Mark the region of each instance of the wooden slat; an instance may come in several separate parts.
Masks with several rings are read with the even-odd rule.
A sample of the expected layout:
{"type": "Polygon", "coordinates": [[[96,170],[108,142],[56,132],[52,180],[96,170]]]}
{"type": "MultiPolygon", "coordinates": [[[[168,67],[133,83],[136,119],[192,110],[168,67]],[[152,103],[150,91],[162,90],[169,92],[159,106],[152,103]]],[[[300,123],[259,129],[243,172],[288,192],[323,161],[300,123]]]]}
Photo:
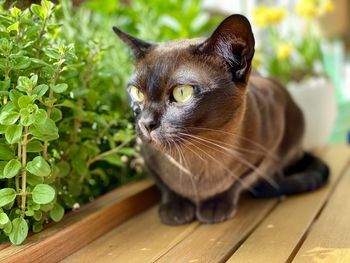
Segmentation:
{"type": "Polygon", "coordinates": [[[293,262],[303,262],[307,263],[311,262],[334,263],[346,263],[350,262],[350,182],[350,167],[349,167],[344,177],[340,182],[339,185],[310,231],[306,239],[297,254],[293,262]]]}
{"type": "Polygon", "coordinates": [[[165,225],[160,222],[156,208],[153,208],[132,219],[100,238],[91,243],[79,251],[64,260],[65,263],[72,262],[141,262],[152,262],[162,254],[183,239],[197,227],[200,223],[196,222],[191,224],[179,226],[171,226],[165,225]]]}
{"type": "Polygon", "coordinates": [[[157,262],[221,262],[226,260],[228,256],[232,254],[231,251],[235,249],[254,229],[267,214],[271,211],[278,201],[277,199],[263,200],[259,200],[250,198],[242,201],[236,216],[232,219],[220,224],[212,225],[201,225],[191,233],[188,237],[162,256],[157,262]]]}
{"type": "Polygon", "coordinates": [[[288,261],[289,257],[294,253],[293,251],[298,248],[298,244],[302,241],[303,237],[319,212],[324,205],[343,172],[350,156],[350,148],[342,146],[333,147],[321,154],[321,157],[329,164],[331,171],[331,176],[330,183],[325,187],[315,192],[296,196],[288,198],[284,201],[270,214],[265,219],[255,231],[233,255],[228,262],[258,262],[280,263],[288,261]]]}
{"type": "Polygon", "coordinates": [[[148,180],[138,182],[129,184],[118,189],[87,205],[77,212],[72,212],[60,222],[49,227],[40,233],[30,236],[23,245],[17,246],[9,246],[0,250],[0,262],[56,262],[66,257],[107,232],[136,214],[146,209],[155,203],[158,199],[159,195],[152,181],[148,180]]]}

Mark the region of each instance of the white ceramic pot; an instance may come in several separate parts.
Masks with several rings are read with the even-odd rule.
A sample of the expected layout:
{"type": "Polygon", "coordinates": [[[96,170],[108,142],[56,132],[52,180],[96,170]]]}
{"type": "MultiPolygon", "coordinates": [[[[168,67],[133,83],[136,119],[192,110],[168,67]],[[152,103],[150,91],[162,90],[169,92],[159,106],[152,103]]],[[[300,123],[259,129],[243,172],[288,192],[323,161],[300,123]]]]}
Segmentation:
{"type": "Polygon", "coordinates": [[[324,77],[314,77],[298,82],[290,82],[287,87],[295,101],[302,110],[304,114],[306,127],[303,143],[305,150],[313,150],[318,149],[325,145],[329,136],[331,133],[335,124],[337,109],[335,90],[331,82],[324,77]]]}

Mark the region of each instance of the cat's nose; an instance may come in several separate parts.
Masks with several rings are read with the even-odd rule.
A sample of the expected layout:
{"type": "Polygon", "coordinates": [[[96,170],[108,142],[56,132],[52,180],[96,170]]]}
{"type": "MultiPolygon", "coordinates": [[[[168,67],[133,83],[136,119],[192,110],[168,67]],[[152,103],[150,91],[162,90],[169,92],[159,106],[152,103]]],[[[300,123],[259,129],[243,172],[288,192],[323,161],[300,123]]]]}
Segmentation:
{"type": "Polygon", "coordinates": [[[138,124],[142,132],[146,135],[147,135],[153,130],[156,128],[158,123],[152,118],[141,118],[138,122],[138,124]]]}

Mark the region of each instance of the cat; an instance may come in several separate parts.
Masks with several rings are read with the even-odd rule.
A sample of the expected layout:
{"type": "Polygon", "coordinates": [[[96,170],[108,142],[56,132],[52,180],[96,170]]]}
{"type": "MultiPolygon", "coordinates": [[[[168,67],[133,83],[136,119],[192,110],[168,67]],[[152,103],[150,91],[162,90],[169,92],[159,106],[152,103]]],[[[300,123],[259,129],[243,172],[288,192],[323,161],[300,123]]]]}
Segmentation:
{"type": "Polygon", "coordinates": [[[283,86],[273,79],[264,78],[252,69],[255,42],[251,26],[247,18],[236,13],[223,20],[210,37],[172,41],[168,43],[149,43],[132,36],[113,26],[114,31],[131,50],[136,61],[136,68],[127,88],[131,98],[131,107],[135,116],[137,133],[144,143],[142,152],[146,166],[155,179],[161,191],[161,202],[159,208],[159,214],[163,223],[175,225],[188,223],[196,219],[204,223],[216,223],[224,221],[235,215],[240,195],[245,191],[249,191],[256,197],[268,197],[288,195],[316,190],[327,182],[329,175],[329,170],[326,164],[312,154],[304,152],[301,145],[304,128],[303,114],[283,86]]]}

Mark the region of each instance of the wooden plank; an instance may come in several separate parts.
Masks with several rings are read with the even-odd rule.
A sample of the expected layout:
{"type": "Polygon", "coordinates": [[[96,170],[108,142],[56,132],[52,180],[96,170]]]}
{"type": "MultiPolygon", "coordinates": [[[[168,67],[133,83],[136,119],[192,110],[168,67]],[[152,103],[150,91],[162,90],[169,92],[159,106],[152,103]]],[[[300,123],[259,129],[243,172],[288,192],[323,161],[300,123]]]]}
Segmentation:
{"type": "Polygon", "coordinates": [[[285,200],[270,214],[264,220],[261,224],[233,255],[228,262],[255,262],[253,263],[266,262],[272,263],[286,262],[302,240],[305,234],[315,218],[324,205],[335,186],[339,180],[338,180],[343,173],[350,155],[350,148],[345,146],[338,146],[321,153],[321,157],[329,164],[331,172],[331,178],[329,184],[316,192],[290,197],[285,200]]]}
{"type": "Polygon", "coordinates": [[[160,222],[156,208],[153,208],[132,219],[100,238],[96,240],[74,254],[64,260],[65,263],[74,262],[134,262],[152,262],[161,255],[186,237],[191,232],[198,227],[199,223],[195,222],[191,224],[179,226],[171,226],[165,225],[160,222]]]}
{"type": "Polygon", "coordinates": [[[214,225],[208,225],[202,224],[177,245],[160,257],[157,262],[221,262],[227,259],[228,256],[232,254],[231,251],[235,249],[254,229],[260,222],[274,207],[279,201],[275,199],[265,200],[260,200],[249,198],[242,201],[236,216],[232,219],[222,223],[214,225]]]}
{"type": "Polygon", "coordinates": [[[350,188],[350,165],[344,177],[341,181],[322,212],[312,227],[306,239],[297,254],[293,262],[305,262],[342,263],[346,263],[350,262],[350,202],[349,198],[350,188]]]}
{"type": "Polygon", "coordinates": [[[146,209],[155,203],[159,198],[159,194],[151,180],[144,180],[138,182],[132,183],[122,187],[85,206],[77,212],[73,212],[68,215],[60,222],[49,227],[40,233],[30,236],[23,245],[17,246],[9,246],[0,250],[0,262],[56,262],[71,254],[136,214],[146,209]]]}

